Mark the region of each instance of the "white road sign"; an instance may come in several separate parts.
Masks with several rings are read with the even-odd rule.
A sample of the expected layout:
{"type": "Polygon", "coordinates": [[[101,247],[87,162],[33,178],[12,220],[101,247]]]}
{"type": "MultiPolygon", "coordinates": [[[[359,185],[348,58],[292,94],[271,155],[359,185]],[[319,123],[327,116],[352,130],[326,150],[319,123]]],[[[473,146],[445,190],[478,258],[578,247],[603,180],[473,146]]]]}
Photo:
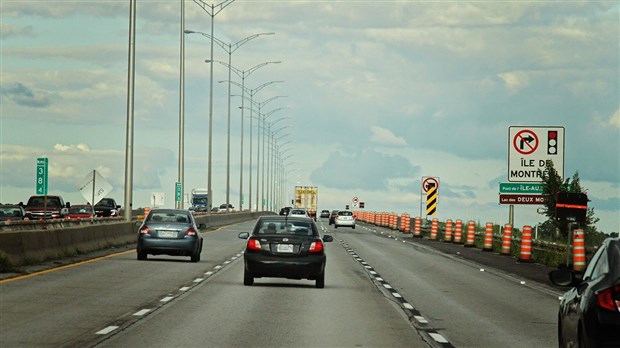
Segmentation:
{"type": "Polygon", "coordinates": [[[513,182],[542,182],[541,172],[544,172],[547,160],[552,160],[555,168],[559,175],[563,177],[564,169],[564,158],[565,136],[564,127],[522,126],[511,126],[509,129],[509,141],[508,146],[509,150],[508,175],[508,181],[513,182]]]}
{"type": "Polygon", "coordinates": [[[85,200],[94,206],[96,204],[110,192],[111,192],[113,188],[109,182],[95,170],[89,173],[80,181],[78,183],[77,187],[80,193],[85,200]]]}

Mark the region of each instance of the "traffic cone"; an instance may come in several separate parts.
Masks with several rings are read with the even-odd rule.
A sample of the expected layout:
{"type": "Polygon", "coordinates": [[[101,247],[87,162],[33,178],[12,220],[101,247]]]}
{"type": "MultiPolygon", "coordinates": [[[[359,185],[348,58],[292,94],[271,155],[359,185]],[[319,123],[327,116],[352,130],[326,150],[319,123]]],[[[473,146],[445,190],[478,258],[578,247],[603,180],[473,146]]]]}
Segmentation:
{"type": "Polygon", "coordinates": [[[510,255],[511,244],[512,236],[512,226],[509,224],[505,224],[504,229],[502,241],[501,251],[500,254],[506,255],[510,255]]]}
{"type": "Polygon", "coordinates": [[[431,226],[430,240],[437,240],[438,228],[438,219],[434,218],[432,221],[431,226]]]}
{"type": "Polygon", "coordinates": [[[487,222],[485,228],[485,233],[483,251],[492,251],[493,249],[493,223],[489,222],[487,222]]]}
{"type": "Polygon", "coordinates": [[[475,245],[475,222],[471,220],[469,221],[468,222],[468,228],[466,241],[464,246],[467,247],[474,247],[475,245]]]}
{"type": "Polygon", "coordinates": [[[575,229],[573,232],[573,271],[583,271],[586,265],[585,244],[585,235],[583,229],[575,229]]]}
{"type": "Polygon", "coordinates": [[[422,238],[421,229],[421,219],[420,217],[416,217],[414,221],[414,237],[422,238]]]}
{"type": "Polygon", "coordinates": [[[444,242],[452,242],[453,236],[453,224],[452,220],[448,219],[446,222],[445,227],[444,242]]]}
{"type": "Polygon", "coordinates": [[[528,225],[524,225],[521,240],[521,246],[520,255],[518,261],[521,262],[532,262],[532,227],[528,225]]]}
{"type": "Polygon", "coordinates": [[[453,243],[456,243],[461,244],[462,242],[462,221],[460,220],[456,220],[454,238],[453,243]]]}

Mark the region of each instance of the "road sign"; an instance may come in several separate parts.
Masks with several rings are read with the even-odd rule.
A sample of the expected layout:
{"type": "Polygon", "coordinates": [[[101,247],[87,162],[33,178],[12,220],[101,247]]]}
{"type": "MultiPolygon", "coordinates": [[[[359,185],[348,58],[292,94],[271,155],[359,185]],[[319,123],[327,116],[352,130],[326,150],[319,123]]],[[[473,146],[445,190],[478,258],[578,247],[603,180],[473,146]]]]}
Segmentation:
{"type": "Polygon", "coordinates": [[[175,191],[176,193],[175,200],[177,203],[182,201],[182,187],[181,182],[176,182],[175,185],[175,191]]]}
{"type": "Polygon", "coordinates": [[[48,191],[48,158],[37,158],[36,181],[36,194],[47,195],[48,191]]]}
{"type": "Polygon", "coordinates": [[[428,191],[430,187],[436,187],[438,190],[439,182],[439,178],[435,177],[424,177],[422,183],[422,188],[424,192],[428,192],[428,191]]]}
{"type": "Polygon", "coordinates": [[[499,204],[508,204],[512,205],[517,204],[521,204],[540,205],[545,203],[546,195],[517,194],[499,194],[499,204]]]}
{"type": "Polygon", "coordinates": [[[99,173],[95,169],[93,171],[87,174],[80,180],[76,186],[78,190],[82,196],[85,200],[93,205],[96,204],[110,192],[111,192],[113,188],[111,184],[99,173]]]}
{"type": "Polygon", "coordinates": [[[583,223],[586,221],[587,213],[587,206],[588,198],[585,193],[563,192],[558,192],[556,199],[556,218],[565,218],[571,221],[575,221],[583,223]]]}
{"type": "Polygon", "coordinates": [[[543,192],[542,184],[538,183],[500,183],[499,188],[499,193],[520,194],[542,194],[543,192]]]}
{"type": "Polygon", "coordinates": [[[359,202],[359,198],[357,197],[353,197],[352,201],[355,205],[356,204],[359,202]]]}
{"type": "Polygon", "coordinates": [[[555,168],[559,175],[563,177],[564,167],[564,148],[565,142],[564,131],[564,127],[551,127],[531,126],[527,127],[515,126],[510,126],[509,131],[508,181],[513,182],[540,182],[548,160],[552,160],[555,168]]]}

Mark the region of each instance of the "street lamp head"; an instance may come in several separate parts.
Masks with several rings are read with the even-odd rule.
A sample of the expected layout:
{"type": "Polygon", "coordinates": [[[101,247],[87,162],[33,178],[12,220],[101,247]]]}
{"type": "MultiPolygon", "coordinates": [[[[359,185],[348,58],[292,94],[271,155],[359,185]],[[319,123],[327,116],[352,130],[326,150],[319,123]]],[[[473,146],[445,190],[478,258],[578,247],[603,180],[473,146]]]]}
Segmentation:
{"type": "Polygon", "coordinates": [[[188,29],[184,30],[185,35],[186,34],[189,34],[196,33],[196,32],[192,30],[186,30],[188,29]]]}

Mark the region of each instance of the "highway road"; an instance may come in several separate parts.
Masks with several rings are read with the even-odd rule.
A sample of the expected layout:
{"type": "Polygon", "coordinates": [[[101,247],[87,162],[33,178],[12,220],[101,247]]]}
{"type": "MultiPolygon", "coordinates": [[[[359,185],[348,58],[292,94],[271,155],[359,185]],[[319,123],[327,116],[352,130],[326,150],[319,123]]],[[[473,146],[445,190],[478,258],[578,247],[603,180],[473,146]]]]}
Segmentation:
{"type": "Polygon", "coordinates": [[[517,276],[437,251],[410,238],[388,238],[381,228],[358,225],[356,229],[340,228],[336,230],[325,219],[318,222],[320,228],[336,238],[328,245],[325,289],[315,289],[314,282],[269,278],[257,278],[254,286],[242,286],[242,250],[245,242],[237,238],[238,232],[250,230],[254,222],[245,222],[206,233],[201,263],[190,263],[189,258],[150,256],[148,261],[137,261],[134,249],[29,276],[0,282],[0,347],[245,347],[249,346],[292,347],[498,347],[557,347],[556,320],[560,291],[544,284],[523,280],[517,276]]]}

